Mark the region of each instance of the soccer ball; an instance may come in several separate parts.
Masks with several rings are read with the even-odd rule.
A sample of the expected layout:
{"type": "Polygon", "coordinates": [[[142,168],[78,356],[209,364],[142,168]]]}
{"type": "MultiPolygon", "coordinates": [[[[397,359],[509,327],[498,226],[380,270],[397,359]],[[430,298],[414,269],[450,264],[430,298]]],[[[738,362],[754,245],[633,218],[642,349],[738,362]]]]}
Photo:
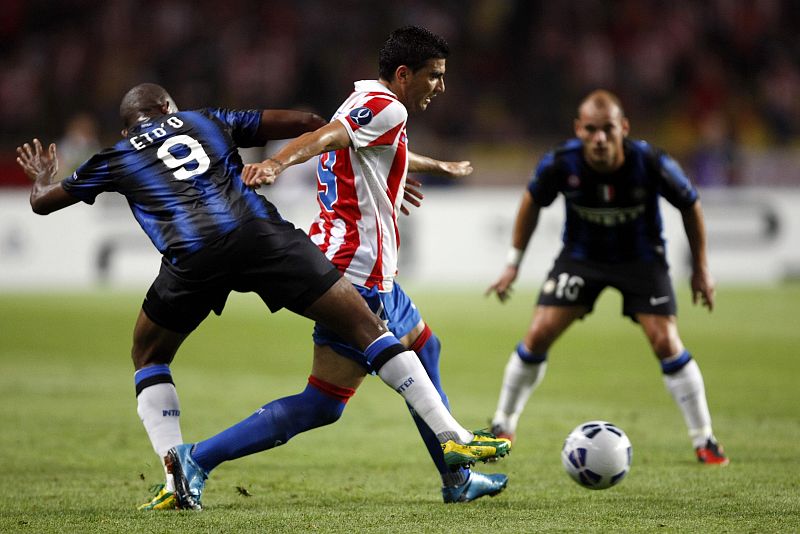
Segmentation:
{"type": "Polygon", "coordinates": [[[567,473],[581,486],[591,489],[606,489],[619,483],[629,471],[632,459],[632,445],[626,434],[614,424],[604,421],[590,421],[577,426],[567,437],[563,446],[561,456],[563,465],[567,473]]]}

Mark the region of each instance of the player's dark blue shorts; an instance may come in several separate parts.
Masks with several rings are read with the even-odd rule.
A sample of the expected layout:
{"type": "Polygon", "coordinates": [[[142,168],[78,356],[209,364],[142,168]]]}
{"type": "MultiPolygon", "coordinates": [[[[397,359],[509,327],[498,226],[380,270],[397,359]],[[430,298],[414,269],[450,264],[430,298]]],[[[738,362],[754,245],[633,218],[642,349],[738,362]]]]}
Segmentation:
{"type": "MultiPolygon", "coordinates": [[[[382,319],[389,331],[398,339],[408,334],[421,321],[421,317],[416,307],[408,296],[402,289],[399,284],[395,282],[391,291],[387,292],[380,292],[375,288],[368,289],[362,286],[354,285],[366,302],[371,310],[382,319]]],[[[373,372],[365,355],[356,348],[349,344],[331,330],[317,322],[314,327],[313,340],[316,345],[327,345],[339,354],[355,361],[363,366],[369,372],[373,372]]]]}
{"type": "Polygon", "coordinates": [[[257,293],[273,313],[284,307],[301,314],[342,276],[302,230],[296,229],[292,223],[282,220],[253,219],[199,251],[180,259],[174,265],[163,259],[159,274],[151,286],[143,304],[143,310],[153,322],[172,331],[188,333],[195,329],[213,310],[217,315],[221,314],[230,291],[257,293]]]}
{"type": "Polygon", "coordinates": [[[561,255],[557,259],[541,289],[538,301],[538,305],[561,306],[579,305],[587,307],[591,312],[598,297],[605,288],[610,286],[621,292],[623,299],[623,314],[632,318],[638,313],[661,315],[675,315],[678,311],[667,263],[663,260],[616,263],[597,262],[582,260],[575,260],[561,255]]]}

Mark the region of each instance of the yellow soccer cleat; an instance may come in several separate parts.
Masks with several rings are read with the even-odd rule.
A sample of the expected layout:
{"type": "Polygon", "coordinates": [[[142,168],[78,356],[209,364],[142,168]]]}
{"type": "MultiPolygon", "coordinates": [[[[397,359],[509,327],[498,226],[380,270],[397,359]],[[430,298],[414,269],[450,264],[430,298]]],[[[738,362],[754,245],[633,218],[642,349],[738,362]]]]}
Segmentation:
{"type": "Polygon", "coordinates": [[[467,467],[478,461],[486,462],[491,460],[495,460],[508,454],[511,449],[511,441],[506,438],[499,438],[487,431],[482,430],[480,431],[473,431],[473,440],[465,444],[461,444],[454,441],[450,440],[442,444],[445,462],[452,468],[467,467]]]}
{"type": "Polygon", "coordinates": [[[153,510],[172,510],[177,509],[177,503],[176,498],[173,492],[167,490],[163,484],[159,484],[152,487],[151,490],[154,494],[153,498],[149,501],[139,506],[137,510],[142,510],[146,511],[153,510]]]}

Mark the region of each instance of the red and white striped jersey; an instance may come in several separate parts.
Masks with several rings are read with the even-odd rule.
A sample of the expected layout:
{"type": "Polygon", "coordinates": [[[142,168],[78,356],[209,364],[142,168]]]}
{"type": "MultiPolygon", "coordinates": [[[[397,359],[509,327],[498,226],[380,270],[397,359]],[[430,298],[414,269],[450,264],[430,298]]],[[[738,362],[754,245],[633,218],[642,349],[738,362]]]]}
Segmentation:
{"type": "Polygon", "coordinates": [[[400,240],[397,224],[397,214],[402,201],[408,165],[406,126],[408,113],[405,107],[390,90],[376,80],[356,81],[354,91],[335,113],[333,119],[341,122],[347,130],[351,140],[351,147],[319,155],[317,168],[319,212],[309,232],[311,239],[352,283],[381,291],[390,291],[397,272],[397,257],[400,240]]]}

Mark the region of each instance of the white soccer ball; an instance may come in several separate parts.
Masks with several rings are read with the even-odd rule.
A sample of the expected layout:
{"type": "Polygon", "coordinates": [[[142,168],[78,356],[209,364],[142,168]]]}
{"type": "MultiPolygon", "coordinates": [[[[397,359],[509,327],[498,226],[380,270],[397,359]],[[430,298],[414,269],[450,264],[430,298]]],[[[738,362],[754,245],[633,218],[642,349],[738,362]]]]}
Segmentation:
{"type": "Polygon", "coordinates": [[[626,434],[614,424],[604,421],[589,421],[578,426],[568,435],[564,443],[561,454],[563,466],[568,474],[581,486],[591,489],[606,489],[619,483],[626,475],[631,467],[632,455],[632,445],[626,434]]]}

